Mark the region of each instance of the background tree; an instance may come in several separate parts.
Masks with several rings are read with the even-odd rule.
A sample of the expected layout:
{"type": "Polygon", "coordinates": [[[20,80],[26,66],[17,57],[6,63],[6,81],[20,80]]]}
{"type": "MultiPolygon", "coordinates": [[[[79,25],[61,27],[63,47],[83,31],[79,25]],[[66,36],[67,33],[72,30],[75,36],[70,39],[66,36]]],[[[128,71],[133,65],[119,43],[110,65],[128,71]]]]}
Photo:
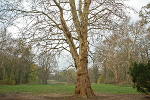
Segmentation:
{"type": "Polygon", "coordinates": [[[32,64],[30,68],[30,71],[28,75],[28,80],[30,84],[37,84],[39,79],[37,75],[37,73],[38,67],[34,64],[32,64]]]}
{"type": "Polygon", "coordinates": [[[98,82],[98,80],[100,76],[100,70],[99,66],[95,66],[97,65],[93,66],[92,67],[88,69],[90,78],[92,80],[89,82],[97,84],[98,82]]]}
{"type": "Polygon", "coordinates": [[[139,11],[139,15],[142,19],[141,20],[141,25],[143,26],[144,25],[148,25],[148,27],[147,29],[150,33],[150,26],[148,24],[150,23],[150,3],[146,4],[148,5],[142,7],[140,13],[139,11]]]}
{"type": "MultiPolygon", "coordinates": [[[[144,60],[142,57],[144,57],[145,58],[145,61],[148,61],[146,52],[145,52],[146,47],[147,48],[145,45],[145,49],[143,48],[144,46],[139,46],[142,45],[142,41],[147,40],[146,39],[145,35],[147,35],[148,34],[144,27],[141,27],[139,23],[139,22],[134,23],[130,24],[132,23],[128,21],[126,21],[126,24],[120,24],[119,28],[121,29],[118,31],[112,31],[112,35],[109,35],[109,37],[105,37],[105,38],[102,43],[97,45],[101,45],[97,48],[96,49],[97,60],[99,63],[100,61],[102,66],[101,70],[104,78],[105,77],[107,76],[108,77],[103,80],[106,81],[105,79],[109,80],[109,82],[114,83],[113,81],[111,82],[112,79],[114,80],[113,78],[108,78],[109,77],[115,77],[115,82],[117,84],[131,84],[131,80],[128,74],[129,68],[131,66],[131,62],[136,61],[142,61],[141,59],[143,59],[144,60]],[[140,58],[139,60],[139,55],[142,55],[140,58]],[[144,37],[144,40],[143,39],[144,37]]],[[[147,43],[144,44],[147,45],[147,43]]]]}
{"type": "Polygon", "coordinates": [[[55,71],[55,80],[58,82],[67,82],[67,84],[75,84],[76,82],[76,80],[75,80],[77,76],[76,77],[76,72],[75,68],[68,68],[70,69],[65,69],[61,71],[55,71]]]}
{"type": "Polygon", "coordinates": [[[69,68],[67,72],[68,78],[67,79],[69,84],[75,84],[76,82],[76,77],[77,79],[76,73],[76,69],[74,68],[69,68]]]}
{"type": "Polygon", "coordinates": [[[54,68],[55,68],[59,65],[57,65],[56,56],[55,58],[56,55],[46,51],[44,52],[43,50],[43,52],[39,54],[38,61],[40,67],[39,68],[39,73],[40,71],[39,75],[40,79],[44,82],[43,83],[47,84],[47,82],[49,78],[51,73],[53,72],[54,68]]]}

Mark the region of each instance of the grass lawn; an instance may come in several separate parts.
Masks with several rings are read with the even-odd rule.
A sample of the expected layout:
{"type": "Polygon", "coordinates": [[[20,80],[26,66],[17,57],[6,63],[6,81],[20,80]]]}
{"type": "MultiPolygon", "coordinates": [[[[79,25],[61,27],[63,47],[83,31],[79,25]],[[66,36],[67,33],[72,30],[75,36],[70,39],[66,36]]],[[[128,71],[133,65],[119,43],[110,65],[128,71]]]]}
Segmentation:
{"type": "Polygon", "coordinates": [[[93,84],[92,87],[94,92],[104,93],[115,94],[138,94],[140,93],[135,90],[137,89],[135,89],[130,85],[124,85],[120,86],[111,84],[93,84]]]}
{"type": "MultiPolygon", "coordinates": [[[[0,85],[0,93],[14,92],[25,93],[25,92],[31,94],[53,94],[51,93],[56,94],[73,94],[74,92],[75,85],[43,85],[40,84],[36,85],[18,85],[10,86],[4,85],[6,86],[0,85]]],[[[96,92],[102,93],[117,94],[138,94],[138,93],[134,88],[133,90],[132,86],[120,86],[109,84],[92,84],[93,91],[96,92]]]]}

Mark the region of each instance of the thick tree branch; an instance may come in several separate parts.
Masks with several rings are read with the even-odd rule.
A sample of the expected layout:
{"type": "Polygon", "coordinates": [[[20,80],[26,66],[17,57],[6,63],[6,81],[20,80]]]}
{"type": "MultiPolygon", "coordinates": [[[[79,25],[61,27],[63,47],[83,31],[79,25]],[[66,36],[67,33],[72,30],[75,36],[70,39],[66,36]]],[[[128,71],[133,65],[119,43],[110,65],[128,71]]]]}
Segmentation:
{"type": "Polygon", "coordinates": [[[79,36],[80,32],[80,24],[79,19],[77,15],[76,5],[75,4],[75,0],[70,0],[71,11],[73,19],[74,24],[76,29],[76,31],[78,34],[79,36]]]}
{"type": "Polygon", "coordinates": [[[82,0],[79,0],[79,12],[78,10],[79,13],[80,21],[82,21],[82,0]]]}
{"type": "Polygon", "coordinates": [[[79,56],[76,49],[75,45],[73,41],[73,38],[71,32],[70,32],[65,20],[63,16],[63,11],[61,7],[56,1],[57,0],[54,0],[54,2],[59,9],[60,11],[60,17],[63,33],[64,31],[64,35],[66,38],[70,48],[70,51],[74,60],[75,60],[75,67],[77,64],[78,61],[79,63],[79,56]]]}

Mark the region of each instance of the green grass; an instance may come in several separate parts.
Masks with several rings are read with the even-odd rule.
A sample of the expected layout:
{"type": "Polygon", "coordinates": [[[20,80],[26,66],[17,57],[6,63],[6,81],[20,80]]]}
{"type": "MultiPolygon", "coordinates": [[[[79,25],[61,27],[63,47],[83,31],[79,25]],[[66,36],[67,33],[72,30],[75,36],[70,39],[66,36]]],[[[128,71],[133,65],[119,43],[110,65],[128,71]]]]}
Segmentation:
{"type": "Polygon", "coordinates": [[[13,92],[20,92],[18,93],[24,92],[22,93],[26,92],[30,94],[46,94],[53,93],[64,94],[68,93],[66,94],[72,94],[74,89],[74,85],[21,85],[7,86],[2,86],[1,84],[0,89],[0,93],[13,92]]]}
{"type": "Polygon", "coordinates": [[[96,92],[104,93],[117,94],[138,94],[140,93],[135,90],[137,89],[133,89],[133,87],[128,85],[124,85],[120,86],[111,84],[93,84],[92,87],[95,93],[96,92]]]}
{"type": "MultiPolygon", "coordinates": [[[[23,93],[36,94],[73,94],[75,86],[76,85],[44,85],[38,84],[40,85],[22,85],[6,86],[2,86],[1,84],[0,89],[0,93],[15,92],[23,93]]],[[[92,89],[93,87],[94,92],[104,93],[117,94],[138,94],[138,93],[134,88],[133,90],[132,86],[120,86],[108,84],[92,84],[92,89]]]]}

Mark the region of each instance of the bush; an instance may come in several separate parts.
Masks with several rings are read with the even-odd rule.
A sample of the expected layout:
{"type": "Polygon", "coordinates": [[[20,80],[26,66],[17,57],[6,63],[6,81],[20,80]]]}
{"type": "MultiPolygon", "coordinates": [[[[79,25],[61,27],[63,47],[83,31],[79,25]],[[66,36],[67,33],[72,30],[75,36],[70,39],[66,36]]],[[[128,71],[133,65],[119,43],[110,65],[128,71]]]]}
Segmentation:
{"type": "Polygon", "coordinates": [[[15,80],[11,80],[8,78],[3,79],[5,80],[0,80],[0,85],[15,85],[16,81],[15,83],[15,80]]]}
{"type": "Polygon", "coordinates": [[[133,87],[138,89],[136,90],[139,92],[146,93],[146,94],[150,93],[150,61],[148,64],[138,63],[140,64],[134,63],[130,69],[129,74],[131,75],[133,83],[134,83],[133,87]]]}
{"type": "Polygon", "coordinates": [[[0,85],[4,85],[4,84],[3,80],[0,80],[0,85]]]}
{"type": "Polygon", "coordinates": [[[9,85],[15,85],[16,81],[15,83],[15,80],[10,80],[8,84],[9,85]]]}
{"type": "Polygon", "coordinates": [[[9,79],[10,78],[5,78],[4,80],[0,80],[0,85],[8,85],[9,79]]]}
{"type": "Polygon", "coordinates": [[[101,84],[102,76],[100,76],[97,82],[97,84],[101,84]]]}

